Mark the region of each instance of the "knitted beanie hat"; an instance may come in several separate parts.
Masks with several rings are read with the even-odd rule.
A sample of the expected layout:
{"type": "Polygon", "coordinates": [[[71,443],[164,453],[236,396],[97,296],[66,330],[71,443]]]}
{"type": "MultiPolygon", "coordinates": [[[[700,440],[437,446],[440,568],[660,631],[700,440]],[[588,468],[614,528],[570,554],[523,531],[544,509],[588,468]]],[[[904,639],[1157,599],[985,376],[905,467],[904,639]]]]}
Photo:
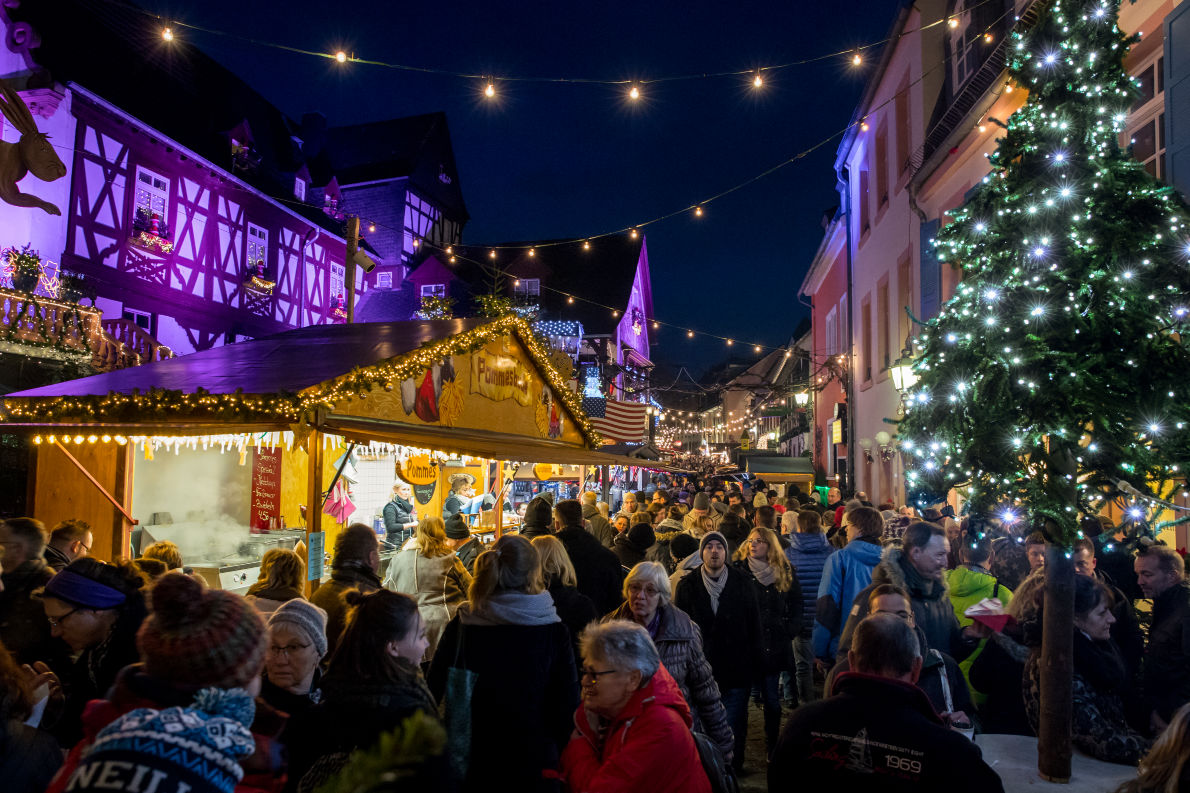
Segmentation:
{"type": "Polygon", "coordinates": [[[550,527],[552,520],[552,508],[550,502],[540,495],[530,501],[526,509],[524,520],[524,524],[529,527],[537,527],[541,528],[550,527]]]}
{"type": "Polygon", "coordinates": [[[717,531],[710,531],[701,538],[698,549],[700,554],[701,555],[708,542],[713,540],[719,542],[726,551],[729,547],[729,546],[723,534],[717,531]]]}
{"type": "Polygon", "coordinates": [[[151,612],[138,631],[137,644],[147,672],[154,677],[196,687],[236,688],[244,686],[262,671],[267,638],[264,622],[255,608],[240,596],[226,591],[206,589],[199,581],[183,573],[172,572],[157,580],[151,592],[151,612]]]}
{"type": "Polygon", "coordinates": [[[191,707],[173,707],[161,710],[142,708],[127,712],[100,731],[81,759],[66,786],[73,793],[108,790],[209,793],[232,793],[244,773],[237,760],[254,752],[256,742],[249,728],[256,710],[252,697],[242,689],[226,690],[207,688],[199,691],[191,707]]]}
{"type": "Polygon", "coordinates": [[[327,654],[328,644],[326,635],[327,613],[321,608],[303,599],[295,598],[283,603],[269,616],[267,625],[270,629],[278,625],[292,626],[304,634],[317,651],[319,660],[327,654]]]}
{"type": "Polygon", "coordinates": [[[699,550],[699,541],[691,535],[686,533],[678,533],[670,540],[670,551],[671,555],[674,559],[681,560],[694,553],[699,550]]]}
{"type": "Polygon", "coordinates": [[[637,547],[642,550],[649,548],[655,543],[655,533],[651,525],[647,523],[637,523],[629,528],[627,532],[627,539],[637,547]]]}
{"type": "Polygon", "coordinates": [[[445,523],[445,534],[448,539],[466,539],[470,537],[471,532],[462,513],[457,513],[449,518],[445,523]]]}
{"type": "Polygon", "coordinates": [[[710,497],[704,492],[699,492],[694,497],[692,509],[704,511],[710,509],[710,497]]]}

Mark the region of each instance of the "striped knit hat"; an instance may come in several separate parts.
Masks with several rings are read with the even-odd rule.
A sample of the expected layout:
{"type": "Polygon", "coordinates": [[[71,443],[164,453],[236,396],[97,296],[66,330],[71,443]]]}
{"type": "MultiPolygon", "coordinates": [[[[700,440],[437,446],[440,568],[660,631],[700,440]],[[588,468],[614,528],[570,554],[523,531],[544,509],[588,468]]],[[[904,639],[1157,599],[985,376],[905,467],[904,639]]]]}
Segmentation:
{"type": "Polygon", "coordinates": [[[167,573],[155,583],[151,592],[151,613],[138,632],[138,647],[147,672],[154,677],[193,687],[235,688],[245,686],[262,671],[267,641],[266,627],[257,610],[240,596],[226,591],[208,589],[201,583],[182,572],[167,573]]]}

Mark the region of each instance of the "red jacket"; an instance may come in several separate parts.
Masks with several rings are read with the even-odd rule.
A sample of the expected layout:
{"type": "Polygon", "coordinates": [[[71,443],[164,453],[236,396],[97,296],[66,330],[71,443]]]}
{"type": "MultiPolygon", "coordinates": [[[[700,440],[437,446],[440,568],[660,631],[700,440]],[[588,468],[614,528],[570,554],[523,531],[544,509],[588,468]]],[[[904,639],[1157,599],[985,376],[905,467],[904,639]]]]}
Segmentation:
{"type": "Polygon", "coordinates": [[[602,746],[582,704],[575,713],[576,732],[563,752],[561,765],[570,793],[710,793],[710,783],[704,771],[690,730],[691,720],[690,711],[676,683],[662,665],[650,682],[636,693],[608,727],[602,746]]]}

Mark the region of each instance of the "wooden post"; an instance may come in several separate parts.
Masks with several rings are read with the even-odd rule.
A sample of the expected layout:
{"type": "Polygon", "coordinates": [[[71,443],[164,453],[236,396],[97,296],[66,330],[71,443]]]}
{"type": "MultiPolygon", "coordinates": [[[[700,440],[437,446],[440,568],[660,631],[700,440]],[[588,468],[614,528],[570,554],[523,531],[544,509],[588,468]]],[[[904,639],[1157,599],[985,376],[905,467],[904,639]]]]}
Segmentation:
{"type": "MultiPolygon", "coordinates": [[[[323,502],[322,491],[323,443],[323,433],[312,429],[307,439],[307,456],[308,474],[307,478],[306,547],[310,548],[310,534],[322,533],[321,519],[323,502]]],[[[307,581],[307,596],[317,591],[320,581],[307,581]]]]}
{"type": "MultiPolygon", "coordinates": [[[[1050,543],[1046,550],[1042,646],[1040,660],[1040,714],[1038,732],[1038,771],[1043,780],[1058,783],[1068,783],[1071,777],[1072,759],[1072,686],[1073,664],[1074,566],[1064,547],[1050,543]]],[[[1071,450],[1050,438],[1050,453],[1046,460],[1047,485],[1052,493],[1060,493],[1073,508],[1077,502],[1072,474],[1077,470],[1071,450]]],[[[1046,529],[1051,538],[1061,538],[1063,533],[1057,524],[1047,520],[1046,529]]]]}
{"type": "Polygon", "coordinates": [[[602,481],[601,490],[601,500],[604,502],[609,504],[609,511],[611,506],[609,501],[610,493],[610,465],[604,464],[601,468],[602,481]]]}
{"type": "Polygon", "coordinates": [[[495,517],[495,539],[498,540],[502,537],[503,531],[503,508],[506,486],[506,477],[505,475],[507,462],[501,460],[498,464],[498,470],[501,484],[497,496],[497,502],[494,508],[496,512],[495,517]]]}
{"type": "Polygon", "coordinates": [[[345,297],[347,318],[345,323],[354,324],[354,296],[356,277],[356,269],[355,256],[358,250],[359,244],[360,220],[358,216],[352,216],[347,219],[347,240],[345,262],[345,297]]]}

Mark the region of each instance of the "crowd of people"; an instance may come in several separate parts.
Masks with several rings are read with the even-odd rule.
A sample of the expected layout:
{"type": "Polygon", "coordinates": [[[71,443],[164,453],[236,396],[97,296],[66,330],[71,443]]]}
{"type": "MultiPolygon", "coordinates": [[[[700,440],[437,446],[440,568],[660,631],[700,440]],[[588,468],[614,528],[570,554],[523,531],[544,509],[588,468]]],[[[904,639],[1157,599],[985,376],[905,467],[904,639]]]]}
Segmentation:
{"type": "MultiPolygon", "coordinates": [[[[49,530],[30,517],[0,521],[0,780],[11,793],[126,791],[133,793],[334,793],[342,781],[375,775],[395,790],[512,790],[587,793],[711,791],[727,776],[767,775],[768,789],[854,789],[877,782],[885,790],[1004,789],[972,738],[978,732],[1034,735],[1040,714],[1039,655],[1046,569],[1045,537],[1013,531],[975,532],[943,511],[914,512],[831,489],[824,501],[791,487],[784,497],[763,487],[715,487],[694,480],[662,482],[602,503],[594,491],[555,503],[541,496],[529,504],[523,529],[485,546],[461,514],[410,521],[396,508],[392,522],[408,535],[383,571],[376,531],[360,523],[344,527],[335,537],[329,578],[306,597],[304,560],[291,550],[271,549],[246,596],[210,588],[186,571],[176,545],[158,542],[137,559],[106,562],[89,557],[93,539],[87,525],[71,520],[49,530]],[[747,735],[753,707],[763,722],[764,759],[748,756],[747,735]],[[977,606],[1006,618],[997,628],[966,613],[977,606]]],[[[1190,589],[1181,555],[1156,543],[1132,557],[1113,542],[1113,526],[1074,546],[1073,737],[1077,749],[1100,760],[1140,767],[1128,793],[1190,785],[1190,589]],[[1146,637],[1135,607],[1140,598],[1153,602],[1146,637]]]]}

